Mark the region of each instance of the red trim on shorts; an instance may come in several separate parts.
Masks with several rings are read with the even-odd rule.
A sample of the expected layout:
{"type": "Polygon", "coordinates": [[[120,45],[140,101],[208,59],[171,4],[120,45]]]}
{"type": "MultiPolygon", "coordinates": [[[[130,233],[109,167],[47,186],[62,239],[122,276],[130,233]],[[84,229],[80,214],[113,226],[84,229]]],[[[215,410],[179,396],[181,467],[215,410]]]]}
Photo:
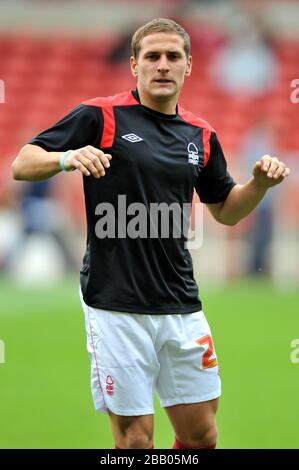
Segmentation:
{"type": "Polygon", "coordinates": [[[114,111],[112,106],[102,107],[103,117],[103,130],[102,137],[100,145],[100,148],[108,148],[112,147],[114,139],[115,133],[115,122],[114,111]]]}
{"type": "Polygon", "coordinates": [[[89,308],[87,305],[87,312],[89,327],[90,332],[90,336],[92,344],[93,353],[95,361],[97,374],[99,387],[101,393],[103,394],[103,393],[100,380],[100,375],[98,363],[95,349],[93,337],[91,325],[90,320],[89,312],[89,308]]]}

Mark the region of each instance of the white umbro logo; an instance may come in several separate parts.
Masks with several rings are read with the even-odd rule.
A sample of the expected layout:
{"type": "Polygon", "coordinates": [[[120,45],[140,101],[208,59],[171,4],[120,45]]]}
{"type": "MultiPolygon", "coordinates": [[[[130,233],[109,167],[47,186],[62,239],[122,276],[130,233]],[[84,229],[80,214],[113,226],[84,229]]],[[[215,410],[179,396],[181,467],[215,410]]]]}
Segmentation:
{"type": "Polygon", "coordinates": [[[128,140],[128,141],[133,143],[143,141],[143,139],[136,135],[137,134],[131,133],[129,134],[123,135],[122,138],[126,140],[128,140]]]}

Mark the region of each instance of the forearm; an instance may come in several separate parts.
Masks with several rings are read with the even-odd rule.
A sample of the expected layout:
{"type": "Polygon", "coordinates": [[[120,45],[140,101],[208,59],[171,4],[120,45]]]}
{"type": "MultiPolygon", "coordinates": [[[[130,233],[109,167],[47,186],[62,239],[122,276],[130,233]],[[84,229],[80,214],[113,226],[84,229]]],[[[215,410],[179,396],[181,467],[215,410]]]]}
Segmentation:
{"type": "Polygon", "coordinates": [[[19,154],[14,161],[12,165],[13,178],[17,180],[34,181],[39,181],[47,179],[61,171],[59,162],[63,152],[48,152],[41,148],[35,145],[28,144],[22,148],[19,154]]]}
{"type": "Polygon", "coordinates": [[[266,194],[268,188],[264,185],[258,185],[254,178],[253,178],[244,185],[237,185],[233,187],[224,203],[223,204],[219,213],[220,222],[227,225],[234,225],[251,213],[266,194]]]}

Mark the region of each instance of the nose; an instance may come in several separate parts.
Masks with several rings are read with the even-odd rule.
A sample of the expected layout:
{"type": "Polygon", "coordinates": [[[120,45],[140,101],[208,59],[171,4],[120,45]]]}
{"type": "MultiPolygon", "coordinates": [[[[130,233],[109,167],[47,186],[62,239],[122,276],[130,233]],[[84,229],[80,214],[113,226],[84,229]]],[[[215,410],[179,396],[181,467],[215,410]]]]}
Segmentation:
{"type": "Polygon", "coordinates": [[[164,73],[169,71],[169,66],[168,61],[166,56],[161,56],[161,57],[158,63],[157,71],[160,72],[164,72],[164,73]]]}

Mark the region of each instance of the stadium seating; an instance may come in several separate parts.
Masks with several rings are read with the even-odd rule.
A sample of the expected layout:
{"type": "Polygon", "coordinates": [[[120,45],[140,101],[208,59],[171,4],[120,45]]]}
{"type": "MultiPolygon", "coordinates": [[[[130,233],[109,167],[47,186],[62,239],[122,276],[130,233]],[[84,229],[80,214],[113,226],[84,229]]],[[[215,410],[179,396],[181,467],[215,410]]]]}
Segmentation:
{"type": "MultiPolygon", "coordinates": [[[[134,87],[134,81],[130,74],[128,64],[110,64],[106,59],[108,50],[116,39],[108,37],[95,39],[74,39],[69,37],[39,38],[24,34],[16,36],[0,36],[0,77],[5,83],[5,104],[0,104],[0,155],[8,167],[14,153],[34,134],[57,121],[60,117],[81,101],[95,96],[111,94],[134,87]]],[[[277,55],[281,66],[279,82],[273,91],[261,99],[245,99],[240,96],[228,96],[211,83],[207,73],[208,61],[202,61],[194,69],[192,78],[187,80],[185,89],[182,96],[182,105],[210,122],[219,132],[225,151],[233,155],[237,153],[241,138],[257,116],[266,111],[281,121],[283,132],[281,136],[281,147],[286,151],[299,150],[299,139],[296,130],[296,121],[298,114],[298,107],[290,102],[290,83],[296,76],[298,70],[299,50],[298,44],[280,42],[277,46],[277,55]]],[[[192,53],[196,58],[196,49],[192,53]]]]}

